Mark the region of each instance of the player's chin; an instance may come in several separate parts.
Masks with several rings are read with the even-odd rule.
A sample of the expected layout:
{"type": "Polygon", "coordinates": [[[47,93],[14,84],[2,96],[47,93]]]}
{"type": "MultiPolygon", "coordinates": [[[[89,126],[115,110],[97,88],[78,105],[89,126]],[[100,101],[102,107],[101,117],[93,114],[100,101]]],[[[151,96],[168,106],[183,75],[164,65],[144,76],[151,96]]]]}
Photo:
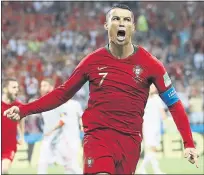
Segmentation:
{"type": "Polygon", "coordinates": [[[124,40],[119,40],[117,39],[115,43],[116,43],[116,44],[121,46],[126,45],[126,41],[124,40]]]}
{"type": "Polygon", "coordinates": [[[17,96],[17,94],[16,94],[12,96],[12,99],[13,101],[16,100],[17,96]]]}

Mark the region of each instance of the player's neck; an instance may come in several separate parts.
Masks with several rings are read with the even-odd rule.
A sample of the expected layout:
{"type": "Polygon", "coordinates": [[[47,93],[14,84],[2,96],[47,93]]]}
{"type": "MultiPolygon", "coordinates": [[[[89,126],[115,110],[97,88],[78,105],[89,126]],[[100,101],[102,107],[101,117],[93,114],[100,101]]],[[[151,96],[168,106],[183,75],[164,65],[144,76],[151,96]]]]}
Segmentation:
{"type": "Polygon", "coordinates": [[[2,101],[7,104],[11,104],[13,101],[10,100],[6,94],[3,94],[2,97],[2,101]]]}
{"type": "Polygon", "coordinates": [[[127,43],[129,44],[120,46],[115,44],[116,43],[110,42],[109,45],[109,49],[112,55],[117,58],[119,59],[123,59],[126,58],[134,53],[134,47],[132,43],[127,43]]]}

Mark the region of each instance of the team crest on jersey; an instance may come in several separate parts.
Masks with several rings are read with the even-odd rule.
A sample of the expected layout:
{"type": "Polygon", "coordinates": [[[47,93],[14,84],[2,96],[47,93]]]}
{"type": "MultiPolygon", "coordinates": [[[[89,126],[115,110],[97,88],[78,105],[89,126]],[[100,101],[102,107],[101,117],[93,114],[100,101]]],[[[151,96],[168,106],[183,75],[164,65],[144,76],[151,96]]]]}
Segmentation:
{"type": "Polygon", "coordinates": [[[139,77],[143,70],[140,66],[136,65],[135,67],[134,65],[133,72],[135,73],[136,77],[139,77]]]}
{"type": "Polygon", "coordinates": [[[94,162],[94,160],[90,157],[88,158],[87,159],[87,163],[88,167],[92,167],[92,166],[94,162]]]}

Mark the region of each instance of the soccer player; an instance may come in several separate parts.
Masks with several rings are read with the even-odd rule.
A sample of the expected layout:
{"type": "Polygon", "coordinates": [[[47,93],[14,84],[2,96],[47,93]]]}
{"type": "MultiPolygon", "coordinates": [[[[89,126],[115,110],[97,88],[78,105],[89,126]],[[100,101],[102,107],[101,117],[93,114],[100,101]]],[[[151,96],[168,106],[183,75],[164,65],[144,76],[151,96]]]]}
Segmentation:
{"type": "MultiPolygon", "coordinates": [[[[58,163],[64,166],[65,172],[67,174],[71,173],[72,174],[79,174],[83,171],[80,169],[79,164],[77,157],[80,147],[80,138],[79,121],[79,117],[82,112],[82,110],[76,101],[72,100],[55,109],[41,113],[44,121],[43,133],[44,131],[44,138],[42,142],[40,153],[38,168],[38,174],[46,174],[49,164],[58,163]]],[[[41,82],[40,91],[42,96],[50,92],[54,89],[54,83],[52,79],[47,78],[41,82]]]]}
{"type": "Polygon", "coordinates": [[[189,157],[189,161],[197,164],[197,156],[188,119],[182,104],[178,97],[169,77],[162,63],[140,46],[132,45],[132,38],[135,28],[133,11],[127,6],[118,4],[112,7],[108,12],[106,18],[106,22],[104,26],[108,33],[109,43],[104,47],[100,48],[87,56],[81,61],[67,81],[50,93],[35,101],[24,105],[14,106],[5,112],[8,118],[15,120],[19,120],[27,115],[47,111],[56,108],[67,101],[83,86],[85,82],[89,81],[90,95],[87,108],[82,117],[84,132],[85,133],[83,146],[84,150],[84,174],[94,173],[95,174],[131,174],[135,172],[136,167],[140,154],[140,147],[142,139],[142,127],[144,110],[149,93],[149,88],[152,83],[156,86],[162,99],[168,107],[180,132],[183,139],[185,150],[185,156],[189,157]]]}
{"type": "Polygon", "coordinates": [[[24,140],[24,120],[18,122],[10,120],[4,115],[3,116],[3,112],[9,108],[14,105],[18,105],[21,103],[16,100],[19,90],[19,85],[16,79],[10,78],[3,80],[3,88],[1,113],[2,123],[2,158],[1,156],[2,162],[2,173],[4,174],[8,174],[9,169],[14,158],[17,148],[17,143],[22,144],[23,144],[24,140]],[[17,142],[17,139],[17,132],[18,130],[19,138],[17,142]]]}
{"type": "Polygon", "coordinates": [[[155,174],[165,174],[160,169],[158,161],[156,157],[156,152],[161,140],[161,123],[162,119],[166,119],[167,117],[165,110],[165,107],[158,95],[156,87],[152,84],[150,87],[150,91],[148,100],[145,109],[143,127],[143,132],[144,148],[145,152],[144,159],[139,169],[139,174],[147,174],[146,172],[146,168],[149,162],[150,163],[151,163],[153,170],[155,174]]]}

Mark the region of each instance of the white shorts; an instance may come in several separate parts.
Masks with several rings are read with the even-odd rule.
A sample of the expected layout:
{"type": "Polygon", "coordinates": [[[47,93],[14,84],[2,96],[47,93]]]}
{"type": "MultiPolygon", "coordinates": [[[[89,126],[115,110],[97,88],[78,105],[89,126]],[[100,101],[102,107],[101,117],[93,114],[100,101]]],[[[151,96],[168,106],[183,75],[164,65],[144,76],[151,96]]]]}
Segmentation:
{"type": "Polygon", "coordinates": [[[147,129],[144,128],[143,131],[143,138],[145,147],[149,147],[153,146],[156,147],[160,145],[161,139],[161,131],[157,129],[151,129],[153,128],[147,129]]]}
{"type": "Polygon", "coordinates": [[[44,163],[51,164],[56,163],[62,165],[69,164],[73,162],[75,163],[77,162],[78,164],[78,156],[80,148],[80,143],[74,142],[76,141],[70,142],[67,141],[69,140],[60,136],[56,141],[53,136],[48,136],[43,139],[40,152],[39,163],[44,163]]]}

